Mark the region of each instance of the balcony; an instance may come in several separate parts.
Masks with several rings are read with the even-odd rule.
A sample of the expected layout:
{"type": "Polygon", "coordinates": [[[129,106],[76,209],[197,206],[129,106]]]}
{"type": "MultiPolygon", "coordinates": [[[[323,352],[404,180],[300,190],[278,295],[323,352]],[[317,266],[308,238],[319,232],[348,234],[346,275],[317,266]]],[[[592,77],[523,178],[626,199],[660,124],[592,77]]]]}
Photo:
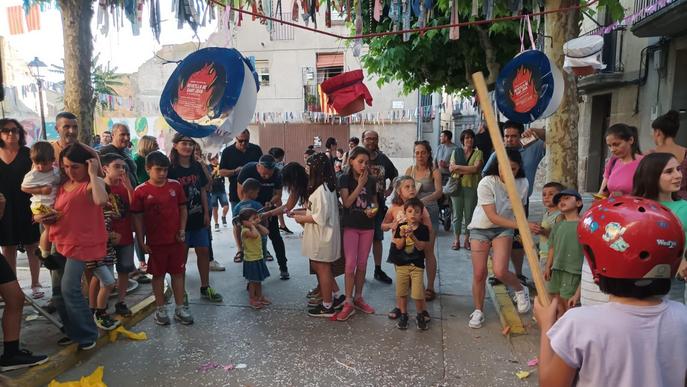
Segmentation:
{"type": "MultiPolygon", "coordinates": [[[[580,78],[577,83],[578,89],[585,94],[603,90],[611,89],[624,84],[624,67],[622,60],[623,39],[627,29],[623,26],[603,36],[604,40],[604,44],[602,54],[602,60],[606,68],[597,73],[580,78]]],[[[594,34],[598,31],[594,30],[587,34],[594,34]]]]}
{"type": "Polygon", "coordinates": [[[653,37],[668,36],[673,37],[687,34],[687,0],[635,0],[635,11],[639,11],[643,10],[635,19],[631,30],[637,37],[653,37]]]}

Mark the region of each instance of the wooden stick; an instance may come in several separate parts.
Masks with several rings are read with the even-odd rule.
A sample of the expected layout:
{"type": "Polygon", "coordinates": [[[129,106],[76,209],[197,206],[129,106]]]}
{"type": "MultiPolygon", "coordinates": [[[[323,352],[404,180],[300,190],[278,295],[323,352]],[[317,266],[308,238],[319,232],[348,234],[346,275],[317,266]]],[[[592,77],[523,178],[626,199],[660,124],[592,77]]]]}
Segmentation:
{"type": "Polygon", "coordinates": [[[497,158],[501,177],[504,181],[507,191],[514,213],[527,259],[531,270],[538,296],[543,306],[548,306],[550,302],[550,298],[539,266],[538,257],[525,213],[523,205],[515,184],[515,179],[510,168],[502,167],[509,165],[509,160],[494,113],[491,106],[485,80],[481,72],[477,72],[472,75],[472,79],[478,96],[480,105],[484,114],[487,124],[488,129],[497,158]]]}

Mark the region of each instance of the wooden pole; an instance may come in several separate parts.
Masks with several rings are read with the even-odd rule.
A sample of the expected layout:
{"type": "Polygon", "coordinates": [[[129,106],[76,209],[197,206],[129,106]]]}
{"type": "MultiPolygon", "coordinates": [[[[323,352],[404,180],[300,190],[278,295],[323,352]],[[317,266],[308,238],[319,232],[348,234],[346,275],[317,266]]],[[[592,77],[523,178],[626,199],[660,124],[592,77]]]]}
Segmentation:
{"type": "Polygon", "coordinates": [[[497,158],[501,177],[504,181],[512,206],[524,248],[531,271],[539,299],[544,306],[549,305],[550,300],[540,268],[538,260],[538,256],[530,230],[520,196],[516,188],[515,179],[510,168],[502,167],[509,165],[509,160],[506,151],[491,104],[489,102],[489,96],[483,74],[480,72],[472,74],[472,79],[478,96],[480,105],[485,117],[488,129],[497,158]]]}

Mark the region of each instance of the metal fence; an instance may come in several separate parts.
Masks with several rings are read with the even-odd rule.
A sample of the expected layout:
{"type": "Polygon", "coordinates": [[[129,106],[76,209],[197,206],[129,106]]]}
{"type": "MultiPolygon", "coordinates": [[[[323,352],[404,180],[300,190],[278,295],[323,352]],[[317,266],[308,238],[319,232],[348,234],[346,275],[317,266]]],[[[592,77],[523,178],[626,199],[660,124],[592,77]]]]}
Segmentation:
{"type": "MultiPolygon", "coordinates": [[[[294,27],[284,24],[277,22],[271,22],[272,24],[270,31],[270,41],[277,41],[294,40],[294,27]]],[[[276,17],[286,21],[291,21],[292,13],[281,13],[281,15],[277,15],[276,17]]]]}

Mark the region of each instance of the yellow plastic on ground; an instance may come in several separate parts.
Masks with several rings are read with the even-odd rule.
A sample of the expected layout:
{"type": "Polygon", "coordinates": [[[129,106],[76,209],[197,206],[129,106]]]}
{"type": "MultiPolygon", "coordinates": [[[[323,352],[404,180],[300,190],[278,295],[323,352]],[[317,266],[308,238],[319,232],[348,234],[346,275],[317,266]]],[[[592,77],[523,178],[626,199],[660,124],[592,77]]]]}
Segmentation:
{"type": "Polygon", "coordinates": [[[115,342],[120,334],[132,340],[146,340],[147,336],[145,332],[134,333],[126,329],[121,325],[108,333],[110,342],[115,342]]]}
{"type": "Polygon", "coordinates": [[[55,380],[51,381],[48,387],[108,387],[103,381],[104,367],[100,365],[92,374],[83,377],[78,381],[59,382],[55,380]]]}

